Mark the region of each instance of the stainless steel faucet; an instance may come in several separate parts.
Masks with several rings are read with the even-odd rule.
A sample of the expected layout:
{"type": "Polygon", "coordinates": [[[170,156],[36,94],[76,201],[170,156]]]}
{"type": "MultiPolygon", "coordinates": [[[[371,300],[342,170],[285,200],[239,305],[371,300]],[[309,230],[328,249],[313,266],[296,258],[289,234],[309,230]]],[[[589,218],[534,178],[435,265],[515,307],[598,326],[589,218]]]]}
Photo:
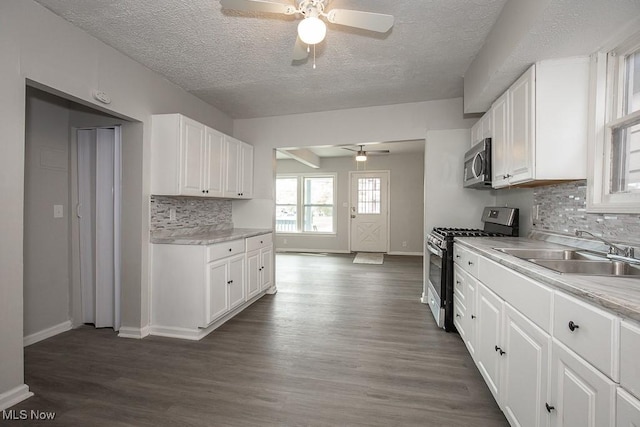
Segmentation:
{"type": "Polygon", "coordinates": [[[576,230],[575,233],[576,236],[581,237],[585,234],[587,234],[609,246],[609,254],[621,257],[634,259],[634,247],[622,247],[615,244],[601,237],[597,236],[590,232],[583,230],[576,230]]]}

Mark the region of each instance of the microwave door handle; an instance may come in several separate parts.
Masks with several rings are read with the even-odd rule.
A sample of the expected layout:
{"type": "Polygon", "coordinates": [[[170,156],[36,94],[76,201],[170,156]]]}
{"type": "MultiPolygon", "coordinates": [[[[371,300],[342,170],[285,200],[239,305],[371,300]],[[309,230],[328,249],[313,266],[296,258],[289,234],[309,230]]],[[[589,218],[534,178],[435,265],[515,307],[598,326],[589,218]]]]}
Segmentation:
{"type": "Polygon", "coordinates": [[[477,152],[479,153],[476,153],[471,164],[471,169],[472,173],[476,179],[480,178],[480,174],[476,172],[476,168],[475,167],[477,158],[479,157],[482,161],[481,152],[477,152]]]}

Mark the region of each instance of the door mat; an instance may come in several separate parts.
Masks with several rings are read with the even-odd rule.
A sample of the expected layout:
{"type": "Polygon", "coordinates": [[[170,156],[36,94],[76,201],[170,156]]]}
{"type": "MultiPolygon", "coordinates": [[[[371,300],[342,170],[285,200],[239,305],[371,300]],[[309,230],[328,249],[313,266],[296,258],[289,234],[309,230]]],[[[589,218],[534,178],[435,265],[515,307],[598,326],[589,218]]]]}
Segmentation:
{"type": "Polygon", "coordinates": [[[384,253],[357,253],[352,263],[361,264],[383,264],[384,258],[384,253]]]}

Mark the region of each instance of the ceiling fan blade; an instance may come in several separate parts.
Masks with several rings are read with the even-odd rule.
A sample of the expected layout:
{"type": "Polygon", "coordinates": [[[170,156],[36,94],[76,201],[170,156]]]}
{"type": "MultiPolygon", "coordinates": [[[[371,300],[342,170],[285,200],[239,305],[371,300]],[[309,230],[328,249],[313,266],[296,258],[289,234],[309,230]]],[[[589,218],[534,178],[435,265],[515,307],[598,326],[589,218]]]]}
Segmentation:
{"type": "Polygon", "coordinates": [[[222,8],[250,12],[261,12],[285,14],[289,15],[295,13],[296,10],[293,6],[279,3],[259,0],[220,0],[222,8]]]}
{"type": "Polygon", "coordinates": [[[390,30],[394,23],[394,17],[391,15],[343,9],[333,9],[327,14],[327,18],[330,23],[332,23],[383,33],[385,33],[390,30]]]}
{"type": "Polygon", "coordinates": [[[303,60],[307,58],[308,57],[308,53],[307,46],[300,38],[301,37],[297,37],[294,47],[293,52],[293,59],[294,61],[303,60]]]}

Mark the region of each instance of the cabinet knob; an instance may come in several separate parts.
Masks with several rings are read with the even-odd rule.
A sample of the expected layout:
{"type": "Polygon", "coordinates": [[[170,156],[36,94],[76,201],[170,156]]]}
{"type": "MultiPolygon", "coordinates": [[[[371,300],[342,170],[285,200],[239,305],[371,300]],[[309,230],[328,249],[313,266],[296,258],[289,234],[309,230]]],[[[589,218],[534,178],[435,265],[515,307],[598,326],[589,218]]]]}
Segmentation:
{"type": "Polygon", "coordinates": [[[232,248],[229,248],[229,252],[232,252],[232,248]]]}
{"type": "Polygon", "coordinates": [[[455,256],[457,259],[462,257],[459,255],[455,255],[455,256]]]}
{"type": "Polygon", "coordinates": [[[202,193],[205,193],[205,190],[202,190],[202,193]]]}
{"type": "Polygon", "coordinates": [[[473,262],[469,261],[468,260],[468,264],[469,266],[473,265],[473,262]]]}
{"type": "Polygon", "coordinates": [[[460,284],[461,282],[458,280],[456,280],[456,284],[460,284]]]}
{"type": "Polygon", "coordinates": [[[476,316],[472,314],[471,317],[471,319],[475,319],[476,317],[476,316]]]}
{"type": "Polygon", "coordinates": [[[206,190],[207,195],[209,192],[209,190],[206,190]]]}
{"type": "Polygon", "coordinates": [[[555,410],[555,407],[550,405],[547,403],[545,403],[545,405],[547,412],[551,413],[551,411],[555,410]]]}
{"type": "Polygon", "coordinates": [[[261,239],[260,244],[263,244],[263,241],[261,239]]]}
{"type": "Polygon", "coordinates": [[[462,316],[458,313],[456,313],[456,317],[459,318],[462,316]]]}
{"type": "Polygon", "coordinates": [[[505,352],[501,349],[502,348],[496,345],[495,347],[495,351],[500,353],[501,356],[505,354],[507,353],[505,352]]]}
{"type": "Polygon", "coordinates": [[[572,332],[579,328],[579,325],[575,324],[573,321],[569,321],[568,326],[570,330],[572,332]]]}

